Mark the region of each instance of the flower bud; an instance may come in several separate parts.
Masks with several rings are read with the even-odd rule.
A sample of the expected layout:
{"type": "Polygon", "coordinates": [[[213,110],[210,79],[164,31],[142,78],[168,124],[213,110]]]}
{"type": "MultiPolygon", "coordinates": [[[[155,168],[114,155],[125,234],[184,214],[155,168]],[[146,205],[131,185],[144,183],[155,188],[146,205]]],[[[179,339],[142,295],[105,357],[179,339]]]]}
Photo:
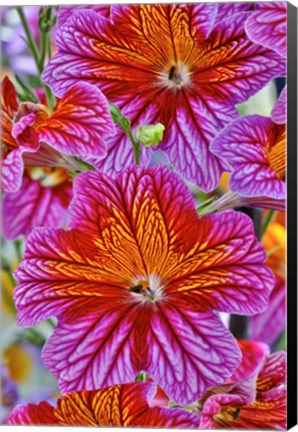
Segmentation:
{"type": "Polygon", "coordinates": [[[165,129],[164,125],[160,124],[162,123],[158,123],[154,125],[146,125],[138,126],[136,129],[135,136],[136,140],[143,144],[144,146],[145,147],[158,146],[159,142],[163,139],[163,133],[165,129]]]}

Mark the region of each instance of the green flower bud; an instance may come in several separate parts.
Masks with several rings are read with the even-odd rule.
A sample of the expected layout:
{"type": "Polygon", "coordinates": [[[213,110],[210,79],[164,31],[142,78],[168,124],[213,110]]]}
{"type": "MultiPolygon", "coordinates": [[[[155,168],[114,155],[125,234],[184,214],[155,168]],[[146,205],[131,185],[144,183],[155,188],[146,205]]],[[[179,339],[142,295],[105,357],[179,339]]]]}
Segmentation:
{"type": "Polygon", "coordinates": [[[154,125],[146,125],[138,126],[136,129],[135,136],[136,140],[144,145],[144,147],[158,146],[158,145],[163,138],[163,133],[165,129],[164,125],[160,124],[162,123],[158,123],[154,125]]]}

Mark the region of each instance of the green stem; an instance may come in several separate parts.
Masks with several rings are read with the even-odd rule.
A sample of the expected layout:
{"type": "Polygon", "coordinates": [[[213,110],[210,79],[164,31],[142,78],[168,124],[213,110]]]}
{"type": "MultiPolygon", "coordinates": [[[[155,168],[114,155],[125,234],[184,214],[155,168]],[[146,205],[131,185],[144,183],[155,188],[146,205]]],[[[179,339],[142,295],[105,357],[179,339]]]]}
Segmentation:
{"type": "Polygon", "coordinates": [[[20,240],[15,240],[14,244],[15,246],[16,253],[18,262],[21,262],[22,260],[22,244],[20,240]]]}
{"type": "MultiPolygon", "coordinates": [[[[30,31],[27,20],[23,11],[23,9],[21,6],[17,6],[16,8],[26,35],[28,46],[32,54],[39,74],[40,76],[43,71],[43,63],[41,63],[39,56],[38,50],[35,42],[30,31]]],[[[49,106],[50,109],[53,110],[55,105],[55,100],[53,95],[49,87],[47,86],[41,81],[41,83],[44,88],[47,98],[49,106]]]]}
{"type": "Polygon", "coordinates": [[[27,20],[23,11],[23,7],[17,6],[16,8],[20,18],[23,27],[27,38],[27,42],[30,49],[33,55],[38,71],[40,74],[39,65],[39,57],[37,47],[35,42],[33,38],[28,25],[27,20]]]}
{"type": "Polygon", "coordinates": [[[130,128],[128,132],[127,130],[127,135],[129,138],[133,147],[135,163],[137,165],[139,165],[140,161],[140,157],[141,153],[140,148],[140,143],[135,141],[132,134],[131,130],[130,128]]]}
{"type": "Polygon", "coordinates": [[[268,213],[264,222],[262,229],[262,236],[264,236],[264,235],[267,230],[267,229],[275,214],[275,210],[271,209],[268,213]]]}
{"type": "Polygon", "coordinates": [[[46,56],[48,43],[48,33],[44,32],[41,32],[41,52],[39,62],[39,69],[42,70],[43,70],[46,56]]]}

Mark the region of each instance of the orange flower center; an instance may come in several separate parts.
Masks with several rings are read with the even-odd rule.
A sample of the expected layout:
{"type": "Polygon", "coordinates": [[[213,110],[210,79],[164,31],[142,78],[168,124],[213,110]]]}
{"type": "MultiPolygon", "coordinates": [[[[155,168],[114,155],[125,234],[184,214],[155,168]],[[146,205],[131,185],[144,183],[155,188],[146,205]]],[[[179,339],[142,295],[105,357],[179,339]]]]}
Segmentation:
{"type": "Polygon", "coordinates": [[[283,180],[285,179],[286,167],[286,147],[285,142],[286,144],[285,135],[285,130],[280,137],[278,139],[268,150],[268,154],[269,164],[271,168],[277,175],[279,179],[283,180]]]}
{"type": "Polygon", "coordinates": [[[136,299],[143,301],[155,301],[162,298],[163,287],[158,277],[154,275],[151,275],[145,278],[136,278],[128,289],[136,299]]]}

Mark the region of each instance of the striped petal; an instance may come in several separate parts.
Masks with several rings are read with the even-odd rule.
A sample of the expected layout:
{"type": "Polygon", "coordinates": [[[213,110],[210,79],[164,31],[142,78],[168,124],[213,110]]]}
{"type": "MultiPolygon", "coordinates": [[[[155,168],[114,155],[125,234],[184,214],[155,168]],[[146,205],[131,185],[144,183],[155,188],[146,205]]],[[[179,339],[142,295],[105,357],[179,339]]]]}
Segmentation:
{"type": "Polygon", "coordinates": [[[104,140],[106,136],[114,134],[114,124],[111,117],[107,101],[103,94],[95,87],[85,83],[79,83],[69,89],[58,102],[51,117],[38,127],[39,140],[44,141],[58,150],[69,155],[83,157],[86,155],[91,154],[95,156],[102,157],[106,154],[106,150],[104,140]]]}
{"type": "Polygon", "coordinates": [[[36,424],[67,426],[134,427],[147,427],[164,428],[168,427],[177,428],[197,428],[199,423],[199,416],[180,409],[171,409],[155,407],[150,409],[148,403],[155,391],[155,385],[148,383],[132,383],[124,385],[118,385],[90,392],[86,391],[74,392],[61,397],[58,401],[57,407],[54,408],[46,402],[42,402],[38,405],[31,405],[16,407],[9,419],[9,425],[38,425],[36,424]]]}
{"type": "Polygon", "coordinates": [[[287,115],[286,111],[287,103],[287,87],[285,87],[282,91],[271,113],[271,117],[272,121],[278,124],[285,124],[287,120],[287,115]]]}
{"type": "MultiPolygon", "coordinates": [[[[18,145],[12,135],[13,120],[16,113],[18,109],[18,103],[16,91],[13,84],[7,76],[1,81],[1,143],[5,145],[8,151],[19,146],[18,145]]],[[[6,153],[4,148],[4,155],[6,153]]]]}
{"type": "Polygon", "coordinates": [[[218,5],[218,11],[216,19],[216,23],[217,23],[229,17],[241,12],[251,11],[254,9],[254,5],[256,5],[252,2],[219,2],[218,5]]]}
{"type": "Polygon", "coordinates": [[[258,8],[247,20],[245,24],[245,28],[248,36],[253,42],[267,47],[274,50],[285,58],[287,54],[287,47],[286,43],[287,33],[287,3],[285,2],[274,1],[272,2],[259,3],[258,8]]]}
{"type": "Polygon", "coordinates": [[[284,125],[279,126],[273,123],[270,118],[264,117],[257,115],[253,115],[240,118],[228,125],[215,139],[211,145],[211,151],[228,162],[232,171],[231,177],[229,183],[231,190],[246,197],[266,196],[276,199],[284,199],[286,195],[285,174],[286,156],[285,129],[284,125]]]}
{"type": "Polygon", "coordinates": [[[28,176],[24,176],[19,192],[5,194],[3,200],[3,234],[5,239],[15,239],[21,235],[27,236],[33,228],[41,226],[55,227],[59,227],[65,218],[66,210],[70,202],[72,191],[71,184],[67,182],[61,185],[61,183],[55,187],[45,187],[38,181],[32,181],[28,176]]]}
{"type": "Polygon", "coordinates": [[[110,6],[108,5],[77,5],[75,6],[60,6],[58,11],[57,28],[58,28],[64,25],[69,18],[76,12],[82,9],[91,9],[107,18],[109,18],[110,14],[110,6]]]}

